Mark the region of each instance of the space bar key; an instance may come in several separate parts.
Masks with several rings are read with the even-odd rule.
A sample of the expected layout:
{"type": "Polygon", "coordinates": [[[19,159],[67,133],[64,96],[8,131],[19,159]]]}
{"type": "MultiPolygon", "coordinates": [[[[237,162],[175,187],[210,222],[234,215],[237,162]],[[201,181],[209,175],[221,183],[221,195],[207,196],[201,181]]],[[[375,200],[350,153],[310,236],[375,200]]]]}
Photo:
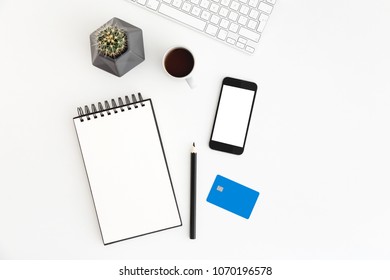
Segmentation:
{"type": "Polygon", "coordinates": [[[163,14],[179,21],[183,23],[191,26],[199,30],[203,31],[205,27],[206,23],[206,22],[203,21],[191,16],[173,8],[162,3],[159,9],[159,12],[163,14]]]}

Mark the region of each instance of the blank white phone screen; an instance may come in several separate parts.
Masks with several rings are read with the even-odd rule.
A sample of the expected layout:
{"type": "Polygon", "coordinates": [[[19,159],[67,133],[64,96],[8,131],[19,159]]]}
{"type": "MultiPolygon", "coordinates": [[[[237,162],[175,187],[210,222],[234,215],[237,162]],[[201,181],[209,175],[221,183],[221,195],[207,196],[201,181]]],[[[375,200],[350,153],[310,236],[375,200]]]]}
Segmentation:
{"type": "Polygon", "coordinates": [[[240,147],[244,147],[244,142],[250,116],[252,104],[255,92],[256,91],[225,85],[223,85],[221,97],[220,98],[217,116],[215,122],[212,140],[240,147]]]}

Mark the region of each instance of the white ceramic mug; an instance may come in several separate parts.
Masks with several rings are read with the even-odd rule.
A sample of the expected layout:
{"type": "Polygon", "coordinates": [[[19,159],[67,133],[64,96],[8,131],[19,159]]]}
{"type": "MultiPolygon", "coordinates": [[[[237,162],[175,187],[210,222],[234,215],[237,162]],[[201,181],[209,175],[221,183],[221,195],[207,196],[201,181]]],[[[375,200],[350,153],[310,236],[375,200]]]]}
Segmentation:
{"type": "Polygon", "coordinates": [[[163,57],[162,61],[163,67],[166,73],[170,76],[177,79],[185,79],[191,89],[195,87],[195,82],[193,76],[193,71],[195,67],[195,58],[192,52],[188,48],[181,46],[177,46],[171,48],[166,51],[163,57]]]}

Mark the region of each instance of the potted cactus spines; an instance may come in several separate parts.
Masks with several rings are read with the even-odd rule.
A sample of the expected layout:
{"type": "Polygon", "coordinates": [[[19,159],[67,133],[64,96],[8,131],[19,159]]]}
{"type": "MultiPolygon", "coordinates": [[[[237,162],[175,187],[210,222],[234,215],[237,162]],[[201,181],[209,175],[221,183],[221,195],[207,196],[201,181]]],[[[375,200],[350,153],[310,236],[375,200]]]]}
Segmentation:
{"type": "Polygon", "coordinates": [[[116,26],[111,26],[109,25],[99,30],[96,35],[96,41],[99,53],[114,59],[118,57],[124,53],[127,49],[127,36],[124,30],[119,28],[116,26]]]}

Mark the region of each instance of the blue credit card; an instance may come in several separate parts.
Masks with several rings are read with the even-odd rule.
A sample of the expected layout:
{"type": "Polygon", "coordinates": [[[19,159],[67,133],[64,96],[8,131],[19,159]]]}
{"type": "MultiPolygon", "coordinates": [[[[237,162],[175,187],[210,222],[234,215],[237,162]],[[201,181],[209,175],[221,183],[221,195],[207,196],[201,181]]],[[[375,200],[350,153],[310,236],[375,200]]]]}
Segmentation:
{"type": "Polygon", "coordinates": [[[255,205],[259,195],[259,192],[226,178],[220,175],[217,175],[207,198],[208,202],[213,204],[224,209],[247,219],[249,218],[255,205]]]}

